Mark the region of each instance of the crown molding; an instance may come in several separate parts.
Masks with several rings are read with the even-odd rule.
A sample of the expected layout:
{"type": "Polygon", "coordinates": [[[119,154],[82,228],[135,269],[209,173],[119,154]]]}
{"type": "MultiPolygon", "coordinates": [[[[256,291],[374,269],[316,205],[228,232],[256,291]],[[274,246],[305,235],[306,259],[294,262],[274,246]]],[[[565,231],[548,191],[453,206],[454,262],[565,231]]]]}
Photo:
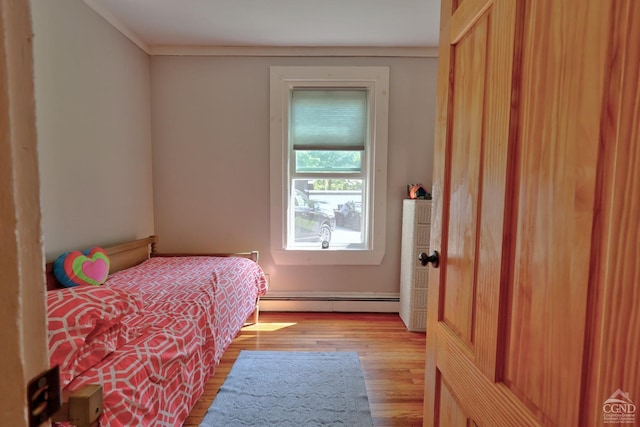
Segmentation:
{"type": "Polygon", "coordinates": [[[438,58],[438,47],[367,47],[297,46],[173,46],[149,45],[134,31],[121,20],[111,13],[101,0],[83,0],[87,5],[133,43],[150,56],[215,56],[238,57],[396,57],[419,58],[438,58]]]}
{"type": "Polygon", "coordinates": [[[438,49],[434,47],[330,47],[284,46],[151,46],[150,56],[234,56],[257,57],[376,57],[401,57],[438,58],[438,49]]]}
{"type": "Polygon", "coordinates": [[[149,45],[142,40],[139,35],[132,30],[123,22],[109,11],[100,0],[83,0],[87,5],[133,43],[150,56],[151,49],[149,45]]]}

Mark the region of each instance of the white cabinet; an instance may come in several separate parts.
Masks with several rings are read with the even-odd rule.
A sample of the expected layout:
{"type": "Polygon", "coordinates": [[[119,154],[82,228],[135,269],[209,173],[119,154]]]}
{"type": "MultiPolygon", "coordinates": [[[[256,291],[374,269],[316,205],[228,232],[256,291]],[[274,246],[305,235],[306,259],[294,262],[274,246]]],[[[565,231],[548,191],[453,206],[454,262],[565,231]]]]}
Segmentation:
{"type": "Polygon", "coordinates": [[[420,200],[404,199],[403,204],[402,237],[401,254],[400,315],[409,331],[426,331],[426,314],[429,266],[424,266],[418,261],[418,257],[421,252],[430,253],[429,248],[431,213],[432,200],[420,200]]]}

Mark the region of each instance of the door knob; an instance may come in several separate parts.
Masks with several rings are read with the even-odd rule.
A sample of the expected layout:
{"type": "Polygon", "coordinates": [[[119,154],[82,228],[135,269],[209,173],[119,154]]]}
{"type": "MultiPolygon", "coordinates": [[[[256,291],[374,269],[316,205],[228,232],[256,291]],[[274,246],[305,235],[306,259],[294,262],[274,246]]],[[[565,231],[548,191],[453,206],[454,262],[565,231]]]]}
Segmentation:
{"type": "Polygon", "coordinates": [[[438,251],[433,251],[431,255],[428,255],[424,252],[420,253],[418,257],[418,261],[420,261],[422,265],[422,266],[426,266],[430,262],[435,269],[439,266],[439,255],[438,251]]]}

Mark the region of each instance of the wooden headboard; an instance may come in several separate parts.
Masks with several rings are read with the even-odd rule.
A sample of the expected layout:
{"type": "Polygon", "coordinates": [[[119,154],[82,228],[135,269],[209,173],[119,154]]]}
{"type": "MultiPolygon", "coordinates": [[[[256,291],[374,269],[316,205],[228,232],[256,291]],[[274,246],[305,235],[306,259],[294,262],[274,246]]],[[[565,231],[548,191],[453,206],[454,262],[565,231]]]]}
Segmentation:
{"type": "MultiPolygon", "coordinates": [[[[157,236],[149,236],[149,237],[104,248],[109,256],[110,262],[110,273],[114,273],[137,265],[153,256],[233,256],[249,258],[256,262],[260,260],[258,251],[231,253],[165,253],[161,254],[156,252],[157,236]]],[[[46,263],[46,276],[47,290],[54,290],[62,287],[56,278],[53,272],[53,262],[46,263]]]]}

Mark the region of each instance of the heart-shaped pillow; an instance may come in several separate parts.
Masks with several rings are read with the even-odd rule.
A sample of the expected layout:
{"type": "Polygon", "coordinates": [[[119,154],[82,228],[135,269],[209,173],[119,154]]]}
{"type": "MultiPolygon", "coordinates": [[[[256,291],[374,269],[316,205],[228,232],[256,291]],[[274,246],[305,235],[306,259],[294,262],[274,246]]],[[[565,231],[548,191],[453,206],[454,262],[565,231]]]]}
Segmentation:
{"type": "Polygon", "coordinates": [[[109,273],[110,260],[105,250],[99,247],[95,247],[87,250],[82,253],[78,251],[73,251],[67,252],[58,257],[54,263],[53,270],[55,276],[62,285],[66,287],[73,287],[79,285],[102,285],[106,280],[109,273]]]}

